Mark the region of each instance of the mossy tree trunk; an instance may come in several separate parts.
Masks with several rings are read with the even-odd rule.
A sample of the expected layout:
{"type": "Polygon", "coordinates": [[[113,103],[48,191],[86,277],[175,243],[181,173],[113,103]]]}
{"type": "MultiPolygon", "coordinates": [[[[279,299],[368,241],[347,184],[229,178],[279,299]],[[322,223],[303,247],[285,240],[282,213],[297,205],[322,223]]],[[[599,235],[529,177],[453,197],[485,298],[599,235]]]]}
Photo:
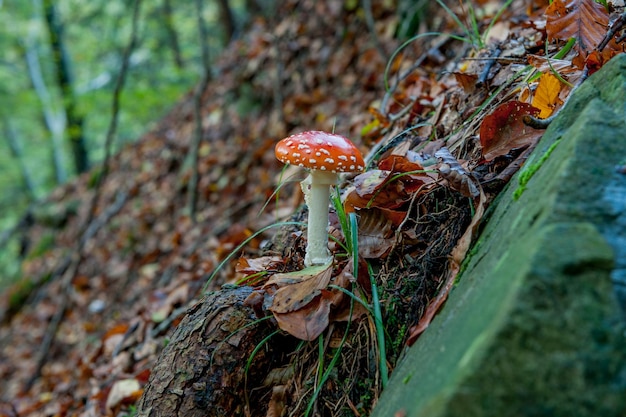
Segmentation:
{"type": "Polygon", "coordinates": [[[148,384],[138,405],[138,417],[205,417],[244,416],[247,402],[253,410],[258,410],[259,401],[255,396],[256,389],[270,370],[272,360],[269,348],[254,349],[263,346],[263,340],[274,330],[263,321],[258,321],[252,308],[243,304],[252,291],[250,287],[229,288],[209,294],[188,311],[187,315],[178,326],[154,367],[148,384]],[[251,360],[249,370],[246,365],[251,360]]]}

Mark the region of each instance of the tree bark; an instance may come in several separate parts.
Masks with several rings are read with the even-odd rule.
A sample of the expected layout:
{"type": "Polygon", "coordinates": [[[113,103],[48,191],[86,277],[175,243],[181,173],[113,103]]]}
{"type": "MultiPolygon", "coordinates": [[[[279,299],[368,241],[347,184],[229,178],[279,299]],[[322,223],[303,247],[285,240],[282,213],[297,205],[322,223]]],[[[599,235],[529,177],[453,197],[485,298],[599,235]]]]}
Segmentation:
{"type": "Polygon", "coordinates": [[[232,40],[236,33],[237,29],[235,19],[231,8],[228,0],[217,0],[220,12],[220,17],[225,35],[225,44],[228,44],[232,40]]]}
{"type": "Polygon", "coordinates": [[[67,131],[68,137],[72,151],[75,169],[79,174],[88,170],[89,166],[89,160],[85,142],[83,125],[84,121],[82,116],[77,108],[76,98],[73,89],[73,82],[70,69],[70,63],[68,58],[63,40],[63,25],[59,22],[54,2],[53,0],[43,0],[44,11],[44,15],[48,32],[56,70],[56,76],[63,100],[67,119],[67,131]]]}
{"type": "Polygon", "coordinates": [[[207,417],[244,416],[247,393],[258,386],[269,370],[270,356],[265,348],[253,351],[273,330],[262,322],[255,323],[257,319],[252,308],[243,304],[252,291],[249,286],[223,289],[205,296],[199,303],[192,307],[176,329],[169,343],[158,359],[138,406],[138,417],[207,417]],[[251,368],[246,371],[246,363],[253,357],[251,368]]]}
{"type": "Polygon", "coordinates": [[[24,162],[22,154],[22,150],[17,137],[17,134],[14,129],[10,119],[9,120],[4,113],[0,114],[0,119],[2,122],[2,130],[10,150],[12,156],[16,161],[19,166],[25,188],[26,193],[30,201],[36,200],[36,189],[35,184],[24,162]]]}
{"type": "Polygon", "coordinates": [[[66,170],[64,165],[62,147],[63,137],[66,124],[66,116],[63,112],[56,109],[46,86],[42,73],[37,50],[32,40],[28,38],[25,48],[25,56],[29,77],[41,104],[42,112],[46,128],[50,132],[52,145],[52,158],[56,183],[61,184],[65,182],[67,178],[66,170]]]}
{"type": "Polygon", "coordinates": [[[162,10],[163,24],[168,37],[168,43],[171,49],[175,65],[178,69],[182,69],[184,65],[177,32],[173,20],[173,10],[171,4],[171,0],[163,0],[162,10]]]}

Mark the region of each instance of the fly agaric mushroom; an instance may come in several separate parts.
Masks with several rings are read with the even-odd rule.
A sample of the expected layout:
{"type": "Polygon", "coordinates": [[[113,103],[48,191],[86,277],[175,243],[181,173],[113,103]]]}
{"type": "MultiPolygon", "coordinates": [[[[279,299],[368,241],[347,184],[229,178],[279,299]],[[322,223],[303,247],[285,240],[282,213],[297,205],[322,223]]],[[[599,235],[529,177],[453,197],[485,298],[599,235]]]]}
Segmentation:
{"type": "Polygon", "coordinates": [[[275,148],[275,156],[282,162],[306,168],[310,171],[306,179],[301,182],[301,187],[305,197],[305,202],[309,209],[305,263],[307,267],[314,265],[322,265],[330,262],[332,258],[328,249],[328,205],[330,193],[330,186],[336,183],[338,173],[345,172],[355,172],[364,170],[364,161],[360,152],[351,141],[344,137],[339,135],[318,131],[307,131],[290,136],[278,142],[275,148]]]}

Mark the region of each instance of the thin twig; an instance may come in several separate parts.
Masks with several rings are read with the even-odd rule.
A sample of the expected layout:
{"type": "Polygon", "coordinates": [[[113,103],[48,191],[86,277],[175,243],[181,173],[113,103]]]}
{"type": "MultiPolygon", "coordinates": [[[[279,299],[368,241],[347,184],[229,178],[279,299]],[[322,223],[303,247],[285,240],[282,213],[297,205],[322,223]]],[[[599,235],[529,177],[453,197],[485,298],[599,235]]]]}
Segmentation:
{"type": "MultiPolygon", "coordinates": [[[[598,46],[596,51],[600,52],[604,49],[617,32],[623,27],[626,22],[626,12],[619,15],[617,19],[612,22],[605,36],[598,46]]],[[[623,37],[620,38],[623,39],[623,37]]]]}
{"type": "Polygon", "coordinates": [[[488,60],[485,65],[476,83],[477,87],[483,86],[486,82],[489,76],[490,72],[497,60],[502,51],[498,48],[496,48],[491,56],[488,57],[488,60]]]}

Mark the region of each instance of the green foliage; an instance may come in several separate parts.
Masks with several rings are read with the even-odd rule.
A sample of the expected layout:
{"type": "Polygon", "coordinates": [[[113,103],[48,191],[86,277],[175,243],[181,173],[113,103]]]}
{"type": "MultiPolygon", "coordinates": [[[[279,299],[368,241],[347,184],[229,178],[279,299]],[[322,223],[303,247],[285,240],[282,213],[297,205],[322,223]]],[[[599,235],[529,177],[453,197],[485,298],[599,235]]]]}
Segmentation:
{"type": "MultiPolygon", "coordinates": [[[[53,160],[53,136],[47,126],[44,111],[55,116],[57,121],[63,121],[61,93],[57,80],[41,0],[0,2],[0,131],[0,136],[4,136],[7,120],[22,149],[24,169],[12,154],[4,137],[0,138],[0,232],[12,227],[32,200],[45,197],[57,184],[53,160]],[[32,57],[36,60],[46,92],[43,96],[35,90],[31,77],[32,57]],[[25,189],[23,169],[34,179],[34,196],[25,189]]],[[[197,83],[201,69],[196,10],[193,2],[172,2],[172,13],[167,13],[163,0],[143,0],[141,5],[139,39],[133,51],[126,83],[121,95],[118,131],[114,141],[114,152],[126,143],[134,141],[147,131],[197,83]]],[[[104,156],[103,145],[112,115],[112,96],[121,65],[122,55],[130,37],[133,2],[121,0],[56,0],[55,5],[59,20],[63,27],[63,41],[69,60],[77,108],[84,120],[84,130],[90,159],[96,167],[104,156]]],[[[209,2],[204,9],[208,30],[206,42],[213,57],[223,46],[223,32],[216,2],[209,2]]],[[[0,277],[14,276],[18,269],[15,244],[11,242],[0,249],[0,277]]],[[[70,132],[62,132],[64,143],[60,144],[61,165],[71,173],[73,164],[67,139],[70,132]]],[[[231,3],[238,22],[247,19],[244,2],[236,1],[231,3]]],[[[98,168],[90,178],[92,187],[99,174],[98,168]]]]}
{"type": "Polygon", "coordinates": [[[608,11],[610,11],[610,8],[607,0],[595,0],[595,2],[603,6],[608,11]]]}
{"type": "MultiPolygon", "coordinates": [[[[176,33],[180,62],[176,61],[170,34],[163,23],[166,19],[162,0],[143,0],[141,12],[141,34],[131,59],[129,78],[123,91],[117,144],[135,140],[192,88],[199,76],[200,64],[194,4],[176,1],[169,19],[176,33]]],[[[42,115],[43,103],[33,89],[25,57],[27,51],[33,52],[38,58],[43,78],[50,99],[46,106],[55,113],[62,108],[46,29],[39,1],[0,2],[0,47],[2,54],[0,65],[0,109],[10,119],[21,142],[27,167],[36,181],[38,195],[45,195],[56,185],[51,159],[52,142],[42,115]]],[[[85,130],[90,153],[95,162],[101,161],[104,138],[111,116],[111,95],[119,72],[121,55],[129,37],[131,25],[131,2],[120,0],[104,1],[60,0],[55,3],[60,20],[64,28],[64,42],[72,68],[74,87],[80,113],[85,119],[85,130]]],[[[0,205],[4,217],[23,210],[26,203],[15,199],[16,192],[22,193],[18,164],[5,149],[5,142],[0,140],[0,205]],[[6,207],[8,201],[12,202],[12,207],[6,207]]],[[[209,38],[207,42],[213,54],[217,54],[222,45],[220,21],[217,16],[217,5],[212,3],[207,5],[205,18],[209,25],[209,38]]],[[[70,168],[71,159],[64,144],[65,165],[70,168]]],[[[241,7],[234,12],[242,15],[241,7]]]]}
{"type": "Polygon", "coordinates": [[[398,27],[396,31],[396,36],[398,39],[405,40],[411,37],[418,31],[419,27],[422,23],[429,24],[428,13],[428,9],[431,2],[428,0],[420,0],[416,1],[412,0],[398,0],[398,27]]]}
{"type": "Polygon", "coordinates": [[[128,410],[127,412],[123,412],[119,415],[122,417],[135,417],[138,415],[138,411],[136,405],[131,405],[128,410]]]}

